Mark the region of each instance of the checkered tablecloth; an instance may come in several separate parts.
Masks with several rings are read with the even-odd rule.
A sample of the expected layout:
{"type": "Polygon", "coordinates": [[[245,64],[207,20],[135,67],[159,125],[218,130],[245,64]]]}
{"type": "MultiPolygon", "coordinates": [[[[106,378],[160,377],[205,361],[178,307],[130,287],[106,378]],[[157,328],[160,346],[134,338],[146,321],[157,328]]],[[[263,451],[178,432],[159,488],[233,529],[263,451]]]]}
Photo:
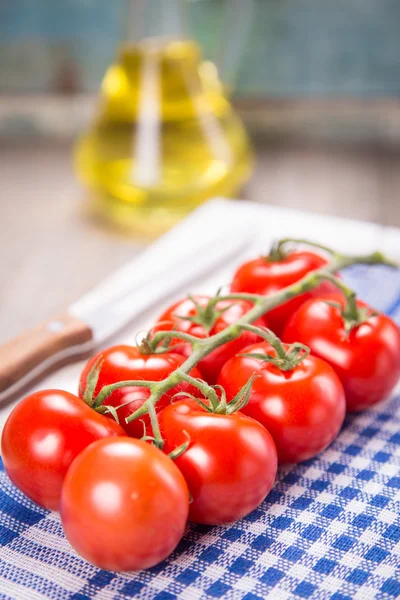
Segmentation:
{"type": "MultiPolygon", "coordinates": [[[[246,518],[230,526],[216,528],[190,525],[177,550],[162,564],[141,573],[119,575],[97,569],[77,556],[65,539],[58,515],[42,510],[26,499],[13,486],[2,469],[0,473],[0,598],[4,600],[68,599],[81,600],[123,600],[128,599],[187,600],[219,598],[251,600],[304,598],[325,600],[392,600],[400,595],[400,397],[395,397],[360,415],[348,417],[340,436],[321,456],[296,466],[281,470],[275,487],[261,506],[246,518]]],[[[400,276],[396,272],[381,268],[352,267],[345,279],[376,307],[390,313],[400,324],[400,276]]]]}

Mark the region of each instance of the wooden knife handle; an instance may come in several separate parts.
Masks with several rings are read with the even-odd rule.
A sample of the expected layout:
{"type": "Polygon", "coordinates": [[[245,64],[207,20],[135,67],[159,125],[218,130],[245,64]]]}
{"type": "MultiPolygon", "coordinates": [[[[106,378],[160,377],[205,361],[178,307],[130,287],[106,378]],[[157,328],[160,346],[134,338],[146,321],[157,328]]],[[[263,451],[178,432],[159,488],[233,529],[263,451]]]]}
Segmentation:
{"type": "Polygon", "coordinates": [[[70,348],[82,346],[92,340],[92,331],[86,324],[69,314],[65,313],[49,320],[20,335],[0,346],[0,392],[5,391],[55,355],[70,348]]]}

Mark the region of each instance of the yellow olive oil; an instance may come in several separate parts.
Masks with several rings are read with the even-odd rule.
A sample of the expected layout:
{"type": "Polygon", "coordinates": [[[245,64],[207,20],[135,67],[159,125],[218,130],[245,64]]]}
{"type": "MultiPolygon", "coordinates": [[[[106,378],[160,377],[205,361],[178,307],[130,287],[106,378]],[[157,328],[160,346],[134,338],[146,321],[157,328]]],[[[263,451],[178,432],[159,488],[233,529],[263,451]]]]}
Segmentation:
{"type": "Polygon", "coordinates": [[[251,173],[251,151],[243,125],[223,93],[215,65],[201,59],[199,47],[192,41],[155,38],[148,38],[139,43],[124,46],[119,53],[118,61],[109,68],[104,77],[98,112],[91,128],[77,144],[76,163],[79,176],[94,193],[97,208],[111,221],[145,235],[156,235],[167,228],[204,200],[217,195],[230,196],[235,194],[251,173]]]}

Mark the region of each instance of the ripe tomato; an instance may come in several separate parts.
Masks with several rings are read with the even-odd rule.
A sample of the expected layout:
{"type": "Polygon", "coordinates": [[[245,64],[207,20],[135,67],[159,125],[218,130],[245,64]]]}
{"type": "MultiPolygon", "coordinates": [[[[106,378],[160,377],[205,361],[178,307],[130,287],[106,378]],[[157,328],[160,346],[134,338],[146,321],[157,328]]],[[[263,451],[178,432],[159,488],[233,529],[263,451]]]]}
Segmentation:
{"type": "MultiPolygon", "coordinates": [[[[242,292],[270,295],[299,280],[312,271],[323,267],[328,263],[322,256],[308,251],[294,251],[280,260],[272,260],[268,257],[261,257],[242,264],[236,272],[231,285],[231,291],[235,293],[242,292]]],[[[314,296],[319,296],[333,291],[333,285],[325,282],[317,288],[305,294],[298,296],[278,307],[268,312],[266,316],[268,325],[278,336],[282,333],[285,323],[294,311],[305,301],[314,296]]]]}
{"type": "Polygon", "coordinates": [[[164,451],[169,453],[190,439],[189,448],[174,461],[186,479],[192,498],[189,513],[189,519],[202,524],[215,525],[236,521],[253,511],[261,502],[269,492],[275,480],[277,465],[277,459],[275,446],[270,435],[260,424],[238,412],[230,415],[214,414],[207,412],[190,399],[172,403],[160,413],[159,422],[165,442],[164,451]]]}
{"type": "MultiPolygon", "coordinates": [[[[171,306],[160,316],[153,331],[174,329],[194,336],[198,338],[204,338],[220,332],[246,314],[253,306],[251,302],[239,300],[222,300],[216,304],[215,311],[224,311],[215,316],[215,320],[208,332],[204,325],[188,320],[188,318],[197,320],[198,316],[195,304],[190,298],[184,298],[171,306]]],[[[216,349],[198,363],[198,368],[206,381],[211,384],[215,384],[220,370],[227,360],[238,352],[245,346],[257,342],[258,336],[252,332],[244,331],[240,337],[225,344],[216,349]]],[[[191,354],[191,343],[183,343],[178,339],[172,339],[171,344],[179,344],[175,351],[187,357],[191,354]]],[[[210,296],[198,295],[193,298],[201,308],[205,308],[210,300],[210,296]]],[[[265,325],[264,321],[260,320],[254,325],[265,325]]]]}
{"type": "MultiPolygon", "coordinates": [[[[99,393],[103,386],[126,380],[143,380],[160,381],[164,379],[184,362],[184,357],[177,353],[151,354],[142,354],[137,346],[119,345],[108,348],[90,359],[85,366],[80,376],[80,394],[82,398],[86,387],[88,374],[97,360],[102,356],[102,361],[100,373],[95,391],[95,396],[99,393]]],[[[129,403],[118,411],[120,424],[130,436],[141,438],[143,434],[145,424],[147,432],[150,436],[152,431],[148,415],[126,424],[124,419],[142,405],[149,395],[149,388],[127,387],[116,390],[105,400],[104,404],[116,407],[129,403]]],[[[183,391],[191,393],[196,393],[198,389],[185,382],[181,382],[162,397],[155,407],[158,412],[170,402],[174,394],[183,391]]],[[[200,372],[195,367],[190,373],[191,377],[200,378],[200,372]]]]}
{"type": "Polygon", "coordinates": [[[112,571],[131,571],[151,567],[166,558],[174,549],[183,535],[188,515],[189,497],[187,486],[183,477],[173,462],[158,449],[139,440],[124,437],[96,442],[84,450],[74,461],[64,481],[61,504],[61,519],[67,539],[79,554],[98,567],[112,571]]]}
{"type": "Polygon", "coordinates": [[[68,392],[56,390],[44,390],[28,396],[14,408],[7,420],[3,431],[1,443],[2,456],[7,473],[14,484],[27,496],[39,505],[52,510],[58,510],[63,479],[72,461],[83,449],[94,441],[106,437],[126,435],[124,431],[114,420],[108,419],[94,411],[81,400],[68,392]]]}
{"type": "MultiPolygon", "coordinates": [[[[347,333],[345,329],[345,322],[339,308],[330,305],[322,299],[313,299],[300,307],[287,324],[283,336],[284,340],[289,342],[295,339],[308,345],[312,353],[328,362],[333,368],[341,380],[345,391],[348,412],[360,411],[376,403],[390,395],[400,377],[400,334],[398,326],[388,317],[382,314],[370,317],[347,333]]],[[[327,299],[345,306],[344,295],[336,294],[327,299]]],[[[358,308],[364,308],[368,305],[357,300],[358,308]]]]}
{"type": "MultiPolygon", "coordinates": [[[[283,371],[272,364],[252,357],[235,356],[222,369],[218,382],[226,391],[229,402],[254,373],[258,375],[253,384],[248,404],[241,409],[243,413],[255,419],[267,428],[275,442],[280,463],[292,463],[304,461],[318,454],[332,442],[341,428],[345,414],[345,401],[343,388],[337,375],[327,363],[310,355],[297,365],[293,370],[283,371]]],[[[277,356],[275,351],[266,341],[243,349],[244,353],[259,353],[277,356]]]]}

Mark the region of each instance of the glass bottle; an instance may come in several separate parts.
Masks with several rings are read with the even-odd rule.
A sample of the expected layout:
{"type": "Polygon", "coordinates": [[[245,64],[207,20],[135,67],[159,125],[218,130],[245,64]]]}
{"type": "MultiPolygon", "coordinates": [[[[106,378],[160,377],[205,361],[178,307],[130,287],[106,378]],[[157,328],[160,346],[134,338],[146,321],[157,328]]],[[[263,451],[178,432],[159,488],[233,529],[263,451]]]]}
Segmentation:
{"type": "Polygon", "coordinates": [[[94,122],[78,143],[76,154],[76,165],[79,176],[91,190],[96,209],[114,223],[144,235],[158,235],[207,198],[219,195],[230,196],[235,195],[251,173],[251,151],[244,127],[224,95],[215,64],[202,60],[200,47],[185,35],[184,6],[181,0],[130,0],[128,40],[120,49],[116,62],[108,68],[102,83],[100,101],[94,122]]]}

